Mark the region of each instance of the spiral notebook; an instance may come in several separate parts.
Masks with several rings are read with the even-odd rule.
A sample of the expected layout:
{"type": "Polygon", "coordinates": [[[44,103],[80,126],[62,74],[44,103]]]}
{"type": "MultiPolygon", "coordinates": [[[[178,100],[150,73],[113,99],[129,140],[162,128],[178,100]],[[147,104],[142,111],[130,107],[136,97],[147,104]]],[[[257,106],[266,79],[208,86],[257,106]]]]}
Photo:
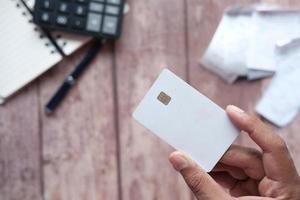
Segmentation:
{"type": "MultiPolygon", "coordinates": [[[[42,34],[39,28],[32,23],[32,15],[21,2],[20,0],[1,0],[0,5],[0,18],[1,22],[0,37],[0,104],[4,102],[7,98],[46,71],[60,61],[63,57],[52,44],[48,38],[42,34]]],[[[61,48],[65,55],[69,55],[92,38],[88,37],[80,36],[65,34],[67,33],[52,32],[51,34],[60,48],[61,48]]],[[[34,0],[26,0],[26,5],[32,9],[34,4],[34,0]]]]}

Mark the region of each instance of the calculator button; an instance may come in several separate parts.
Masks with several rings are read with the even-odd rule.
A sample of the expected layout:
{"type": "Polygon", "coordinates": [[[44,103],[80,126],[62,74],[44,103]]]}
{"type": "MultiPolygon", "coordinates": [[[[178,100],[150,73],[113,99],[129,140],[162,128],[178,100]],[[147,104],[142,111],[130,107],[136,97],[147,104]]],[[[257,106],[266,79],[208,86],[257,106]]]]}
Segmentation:
{"type": "Polygon", "coordinates": [[[50,13],[46,12],[42,12],[39,16],[39,21],[43,22],[44,23],[51,23],[51,18],[52,18],[50,13]]]}
{"type": "Polygon", "coordinates": [[[63,2],[59,4],[58,10],[63,13],[68,13],[70,9],[70,8],[69,4],[68,4],[64,2],[63,2]]]}
{"type": "Polygon", "coordinates": [[[107,0],[107,4],[108,3],[119,5],[121,4],[121,0],[107,0]]]}
{"type": "Polygon", "coordinates": [[[77,0],[77,2],[82,3],[87,3],[89,1],[87,0],[77,0]]]}
{"type": "Polygon", "coordinates": [[[103,25],[102,29],[103,33],[108,34],[115,35],[117,31],[118,19],[117,17],[109,16],[105,16],[104,19],[103,25]]]}
{"type": "Polygon", "coordinates": [[[82,18],[74,18],[72,21],[72,27],[76,29],[84,29],[85,25],[85,20],[82,18]]]}
{"type": "Polygon", "coordinates": [[[97,3],[95,2],[91,2],[89,6],[89,10],[91,11],[98,12],[103,12],[104,8],[104,4],[97,3]]]}
{"type": "Polygon", "coordinates": [[[91,13],[89,13],[88,16],[87,24],[86,29],[89,31],[98,32],[100,31],[102,16],[101,14],[91,13]]]}
{"type": "Polygon", "coordinates": [[[66,26],[68,23],[68,18],[67,17],[62,15],[59,15],[57,16],[55,21],[57,22],[55,23],[61,26],[66,26]]]}
{"type": "Polygon", "coordinates": [[[76,15],[80,15],[81,16],[86,15],[87,10],[85,6],[79,5],[78,4],[75,8],[75,13],[76,15]]]}
{"type": "Polygon", "coordinates": [[[45,9],[50,10],[54,9],[54,0],[42,0],[41,3],[41,8],[45,9]]]}
{"type": "Polygon", "coordinates": [[[120,14],[119,13],[119,7],[115,6],[113,6],[107,5],[106,8],[106,13],[116,15],[120,14]]]}

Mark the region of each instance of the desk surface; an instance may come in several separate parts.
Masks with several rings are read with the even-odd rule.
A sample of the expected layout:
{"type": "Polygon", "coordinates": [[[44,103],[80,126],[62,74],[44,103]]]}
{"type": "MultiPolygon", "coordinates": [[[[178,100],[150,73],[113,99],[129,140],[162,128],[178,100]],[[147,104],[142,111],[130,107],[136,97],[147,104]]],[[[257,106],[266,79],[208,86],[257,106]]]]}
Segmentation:
{"type": "MultiPolygon", "coordinates": [[[[104,50],[96,59],[53,116],[47,117],[43,112],[44,105],[66,76],[80,59],[88,47],[84,48],[65,60],[13,97],[5,106],[0,108],[0,200],[37,200],[44,196],[46,200],[83,200],[107,199],[111,200],[192,199],[192,196],[179,175],[172,169],[167,158],[172,149],[132,120],[131,113],[162,68],[168,66],[179,75],[210,98],[223,107],[229,104],[236,104],[251,113],[269,80],[250,82],[242,81],[234,85],[228,85],[210,72],[202,68],[198,61],[211,39],[225,7],[237,3],[256,2],[252,0],[215,0],[153,0],[149,1],[129,0],[131,11],[125,18],[122,38],[115,43],[106,45],[104,50]]],[[[294,157],[298,170],[300,170],[300,157],[295,155],[300,154],[300,117],[289,127],[278,131],[286,140],[294,157]]],[[[267,2],[277,2],[287,5],[300,6],[299,0],[270,0],[267,2]]],[[[240,137],[237,143],[254,146],[247,137],[240,137]]]]}

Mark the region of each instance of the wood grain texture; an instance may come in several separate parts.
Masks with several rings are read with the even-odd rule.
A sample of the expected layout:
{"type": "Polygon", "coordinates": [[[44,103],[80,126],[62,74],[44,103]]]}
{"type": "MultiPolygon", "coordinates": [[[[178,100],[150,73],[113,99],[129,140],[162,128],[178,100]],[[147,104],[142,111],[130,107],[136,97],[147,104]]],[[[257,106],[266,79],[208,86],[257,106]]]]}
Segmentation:
{"type": "MultiPolygon", "coordinates": [[[[207,47],[215,31],[224,10],[228,5],[244,4],[259,1],[253,0],[163,0],[128,0],[131,9],[124,21],[124,31],[122,37],[116,42],[115,46],[107,45],[83,76],[53,116],[48,117],[43,114],[43,107],[63,80],[81,58],[89,47],[85,47],[59,64],[40,79],[13,97],[4,107],[0,107],[0,200],[41,200],[43,195],[45,200],[116,200],[193,199],[192,195],[180,176],[172,168],[167,159],[169,154],[173,149],[133,120],[131,114],[163,67],[169,67],[173,71],[222,107],[228,104],[235,104],[252,113],[256,103],[268,85],[269,80],[250,82],[240,81],[233,85],[228,85],[212,73],[203,68],[198,62],[207,47]]],[[[299,171],[300,171],[300,133],[300,115],[288,128],[280,129],[273,127],[287,142],[299,171]]],[[[262,0],[269,3],[278,3],[287,7],[300,8],[300,2],[296,0],[262,0]]],[[[256,146],[244,135],[237,142],[242,145],[256,146]]]]}
{"type": "MultiPolygon", "coordinates": [[[[42,114],[43,149],[44,183],[45,200],[80,200],[84,199],[88,200],[105,199],[115,200],[118,199],[118,183],[117,176],[118,172],[116,154],[116,136],[114,120],[113,85],[111,70],[112,66],[112,51],[107,45],[100,54],[87,70],[77,84],[71,91],[54,115],[48,117],[42,114]]],[[[41,95],[42,106],[44,106],[48,100],[70,71],[74,68],[75,64],[79,62],[87,48],[83,50],[61,63],[42,78],[41,95]]]]}
{"type": "Polygon", "coordinates": [[[153,135],[143,127],[135,122],[131,116],[132,112],[163,68],[168,67],[180,76],[185,79],[186,75],[185,38],[185,27],[184,4],[184,0],[156,0],[146,1],[133,0],[129,2],[131,8],[129,13],[125,18],[122,39],[116,43],[116,56],[117,90],[119,117],[119,133],[120,141],[122,188],[122,200],[128,200],[179,199],[189,199],[191,195],[182,179],[173,169],[168,161],[169,153],[174,150],[161,140],[153,135]]]}
{"type": "Polygon", "coordinates": [[[31,85],[10,99],[5,105],[0,107],[0,200],[17,200],[21,199],[26,200],[40,200],[42,196],[41,185],[40,145],[39,128],[39,120],[37,88],[35,83],[31,85]]]}

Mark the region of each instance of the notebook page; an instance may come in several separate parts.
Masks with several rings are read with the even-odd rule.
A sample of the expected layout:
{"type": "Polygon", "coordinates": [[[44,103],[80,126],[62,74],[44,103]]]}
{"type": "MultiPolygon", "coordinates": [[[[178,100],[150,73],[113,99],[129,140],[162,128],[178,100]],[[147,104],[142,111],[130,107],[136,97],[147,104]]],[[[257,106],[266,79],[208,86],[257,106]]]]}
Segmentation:
{"type": "MultiPolygon", "coordinates": [[[[55,31],[50,34],[56,39],[57,44],[61,47],[61,49],[64,51],[65,55],[69,55],[75,51],[83,45],[92,39],[92,37],[85,36],[72,34],[67,33],[58,31],[55,31]]],[[[31,10],[35,9],[34,8],[34,6],[35,0],[26,0],[26,3],[31,10]]]]}
{"type": "Polygon", "coordinates": [[[71,34],[58,31],[56,31],[52,33],[53,34],[51,35],[58,39],[56,39],[57,44],[59,45],[66,55],[70,55],[71,54],[83,45],[90,41],[92,38],[93,37],[89,37],[80,35],[71,34]]]}
{"type": "Polygon", "coordinates": [[[34,30],[34,25],[28,22],[31,17],[28,13],[25,17],[21,12],[26,11],[20,3],[20,8],[16,7],[17,0],[0,1],[0,18],[3,28],[0,29],[0,93],[0,97],[6,98],[26,84],[47,70],[56,63],[61,60],[60,54],[56,53],[51,54],[52,46],[46,47],[45,45],[49,42],[47,38],[40,39],[40,33],[34,30]]]}
{"type": "MultiPolygon", "coordinates": [[[[49,53],[55,48],[51,47],[46,47],[46,43],[51,46],[47,38],[40,39],[40,33],[33,31],[35,26],[32,24],[28,23],[29,19],[33,17],[27,13],[26,17],[21,14],[25,10],[20,3],[21,8],[17,8],[16,5],[20,0],[9,0],[7,3],[12,5],[1,6],[5,2],[0,3],[0,18],[5,24],[6,29],[0,31],[2,37],[0,40],[2,48],[0,46],[0,54],[2,55],[0,61],[0,104],[3,103],[4,99],[11,95],[25,85],[34,79],[54,65],[62,59],[60,55],[49,53]],[[22,44],[22,50],[25,50],[27,56],[16,60],[10,58],[14,57],[18,59],[21,49],[15,50],[15,46],[22,44]],[[9,82],[5,79],[6,75],[13,75],[15,78],[9,82]],[[25,63],[27,64],[20,69],[17,65],[20,63],[25,63]],[[9,45],[9,48],[4,47],[12,40],[15,45],[9,45]],[[22,31],[22,38],[16,33],[22,31]],[[15,21],[15,25],[10,24],[11,21],[15,21]],[[4,57],[3,51],[7,52],[4,57]],[[10,83],[2,86],[5,82],[10,83]],[[36,59],[31,63],[33,57],[36,59]],[[2,65],[6,64],[6,69],[2,65]],[[35,52],[31,52],[33,48],[35,52]],[[27,65],[33,66],[31,68],[27,65]],[[15,67],[11,67],[12,64],[15,67]],[[28,48],[30,46],[30,51],[28,48]]],[[[66,55],[69,55],[93,38],[90,37],[70,34],[55,31],[51,33],[66,55]]],[[[25,0],[27,6],[33,10],[35,0],[25,0]]]]}

